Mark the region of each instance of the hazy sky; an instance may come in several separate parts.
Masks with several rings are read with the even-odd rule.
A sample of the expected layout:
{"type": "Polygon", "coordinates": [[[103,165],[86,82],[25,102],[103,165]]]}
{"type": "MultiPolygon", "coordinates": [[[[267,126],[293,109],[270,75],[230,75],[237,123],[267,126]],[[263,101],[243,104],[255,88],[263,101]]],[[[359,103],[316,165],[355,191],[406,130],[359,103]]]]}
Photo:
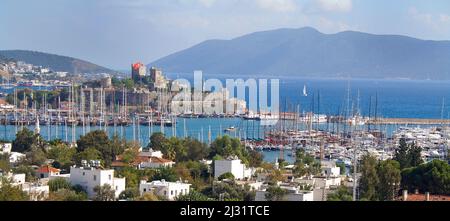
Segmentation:
{"type": "Polygon", "coordinates": [[[333,33],[345,30],[354,30],[378,34],[401,34],[425,39],[442,40],[450,40],[450,1],[446,0],[276,0],[38,0],[0,0],[0,49],[20,49],[35,50],[80,58],[115,69],[128,69],[131,62],[140,61],[147,63],[169,54],[209,39],[228,39],[256,31],[280,28],[297,28],[305,26],[311,26],[325,33],[333,33]]]}

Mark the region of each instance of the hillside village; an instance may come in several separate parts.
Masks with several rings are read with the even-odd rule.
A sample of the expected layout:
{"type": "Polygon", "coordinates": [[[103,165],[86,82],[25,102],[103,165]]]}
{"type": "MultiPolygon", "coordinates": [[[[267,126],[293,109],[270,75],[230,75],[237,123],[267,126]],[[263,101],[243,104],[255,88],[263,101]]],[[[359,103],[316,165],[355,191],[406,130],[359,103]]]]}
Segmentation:
{"type": "MultiPolygon", "coordinates": [[[[80,138],[74,146],[58,140],[47,142],[39,136],[39,129],[32,131],[25,129],[17,133],[17,137],[12,143],[4,142],[0,145],[1,158],[0,165],[1,177],[0,200],[67,201],[94,200],[99,201],[132,200],[157,201],[162,200],[199,201],[220,200],[259,201],[307,201],[352,200],[351,191],[353,187],[353,180],[346,171],[346,167],[333,161],[320,161],[302,151],[298,151],[295,164],[279,161],[273,164],[263,162],[261,153],[247,149],[237,140],[226,136],[218,138],[209,146],[193,139],[166,138],[162,133],[154,133],[147,148],[115,137],[110,139],[103,131],[94,131],[80,138]]],[[[434,194],[426,191],[423,200],[449,200],[449,198],[438,194],[445,194],[446,189],[434,189],[434,194]]],[[[407,188],[396,196],[396,192],[400,191],[400,184],[392,190],[390,200],[408,200],[407,188]]],[[[418,188],[414,194],[409,196],[409,200],[420,198],[418,188]]],[[[364,181],[364,161],[360,177],[364,181]]],[[[371,161],[370,156],[366,156],[367,163],[371,161]]],[[[430,164],[439,164],[436,160],[430,164]]],[[[362,194],[362,190],[358,190],[358,194],[362,194]]]]}

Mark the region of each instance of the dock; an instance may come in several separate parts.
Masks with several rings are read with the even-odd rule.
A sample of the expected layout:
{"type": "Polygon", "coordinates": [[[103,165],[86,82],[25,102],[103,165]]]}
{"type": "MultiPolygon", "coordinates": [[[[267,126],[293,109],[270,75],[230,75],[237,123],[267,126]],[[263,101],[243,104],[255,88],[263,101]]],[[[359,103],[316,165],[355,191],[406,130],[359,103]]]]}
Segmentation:
{"type": "Polygon", "coordinates": [[[396,124],[403,125],[408,125],[406,124],[413,125],[442,125],[440,124],[446,125],[450,125],[450,120],[448,119],[430,119],[410,118],[380,118],[378,119],[372,119],[367,122],[367,124],[374,125],[398,125],[396,124]]]}

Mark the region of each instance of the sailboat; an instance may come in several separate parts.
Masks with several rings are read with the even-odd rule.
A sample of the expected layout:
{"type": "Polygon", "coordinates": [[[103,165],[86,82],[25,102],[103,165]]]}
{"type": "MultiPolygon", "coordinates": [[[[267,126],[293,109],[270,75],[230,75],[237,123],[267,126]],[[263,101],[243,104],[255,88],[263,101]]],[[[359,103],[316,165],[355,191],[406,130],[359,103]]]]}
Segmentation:
{"type": "Polygon", "coordinates": [[[306,85],[304,85],[303,92],[303,96],[306,97],[308,96],[307,91],[306,85]]]}

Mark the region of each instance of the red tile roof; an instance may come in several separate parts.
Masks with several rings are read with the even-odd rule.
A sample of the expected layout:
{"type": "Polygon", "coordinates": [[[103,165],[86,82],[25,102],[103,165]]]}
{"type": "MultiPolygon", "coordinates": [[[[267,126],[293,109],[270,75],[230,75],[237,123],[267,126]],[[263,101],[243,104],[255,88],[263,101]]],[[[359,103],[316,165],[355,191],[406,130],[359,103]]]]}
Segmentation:
{"type": "MultiPolygon", "coordinates": [[[[424,194],[408,194],[406,202],[407,201],[426,201],[426,195],[424,194]]],[[[431,195],[430,193],[429,200],[430,201],[450,201],[450,196],[440,195],[431,195]]],[[[400,197],[399,200],[403,200],[403,197],[400,197]]]]}
{"type": "Polygon", "coordinates": [[[60,170],[53,167],[49,165],[44,165],[46,166],[42,166],[36,171],[39,173],[56,173],[60,172],[60,170]]]}

